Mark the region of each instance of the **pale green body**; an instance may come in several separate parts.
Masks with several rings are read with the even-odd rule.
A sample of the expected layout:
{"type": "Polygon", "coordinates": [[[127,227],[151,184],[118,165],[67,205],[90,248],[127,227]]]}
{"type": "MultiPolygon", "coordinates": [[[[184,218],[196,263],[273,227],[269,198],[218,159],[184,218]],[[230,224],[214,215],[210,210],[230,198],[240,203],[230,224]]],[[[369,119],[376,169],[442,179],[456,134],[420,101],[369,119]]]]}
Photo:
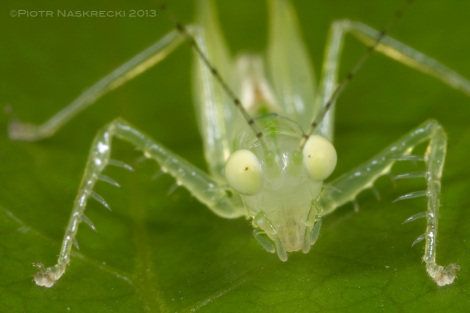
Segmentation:
{"type": "MultiPolygon", "coordinates": [[[[266,250],[277,253],[282,261],[287,260],[287,252],[302,250],[307,253],[318,238],[322,217],[349,201],[353,201],[362,190],[372,187],[375,180],[382,175],[388,173],[394,162],[401,160],[425,161],[427,170],[417,176],[426,177],[427,189],[421,192],[413,192],[398,199],[403,199],[421,196],[428,196],[428,211],[411,218],[427,217],[426,233],[420,239],[426,241],[424,259],[429,274],[440,285],[452,283],[458,265],[452,264],[444,268],[435,263],[441,175],[445,157],[446,135],[437,121],[426,121],[373,158],[347,173],[328,183],[312,180],[305,167],[302,152],[297,149],[303,133],[332,94],[337,83],[337,74],[344,35],[349,32],[367,44],[373,43],[379,32],[361,23],[343,20],[333,23],[326,48],[321,81],[317,84],[314,78],[312,68],[298,28],[294,11],[286,0],[269,0],[270,31],[268,47],[264,55],[243,55],[233,60],[225,45],[212,2],[199,0],[197,22],[186,29],[195,38],[200,48],[241,101],[247,112],[254,116],[266,111],[278,114],[265,115],[256,119],[255,124],[263,133],[264,147],[255,135],[246,120],[210,69],[195,55],[193,78],[195,105],[210,175],[193,166],[123,120],[118,118],[100,130],[94,140],[68,225],[57,265],[46,269],[40,264],[40,270],[35,276],[36,284],[50,287],[61,277],[70,261],[70,253],[79,225],[83,221],[94,227],[84,214],[88,198],[93,197],[106,205],[103,199],[93,191],[96,181],[114,182],[100,173],[109,165],[123,165],[110,159],[113,136],[135,144],[148,157],[158,162],[162,168],[217,215],[226,218],[248,217],[252,219],[256,237],[266,250]],[[224,172],[225,164],[232,153],[243,148],[254,153],[260,162],[261,188],[255,195],[241,195],[227,183],[224,172]],[[413,147],[424,141],[429,141],[429,146],[424,157],[412,155],[413,147]]],[[[74,116],[104,94],[116,88],[163,59],[184,40],[184,36],[175,30],[103,78],[43,125],[35,126],[15,121],[10,126],[10,138],[20,140],[37,140],[51,135],[74,116]]],[[[470,82],[436,61],[385,35],[377,48],[379,52],[435,77],[447,84],[470,95],[470,82]]],[[[314,133],[333,141],[334,107],[327,114],[314,133]]],[[[413,172],[397,178],[417,177],[413,172]]]]}

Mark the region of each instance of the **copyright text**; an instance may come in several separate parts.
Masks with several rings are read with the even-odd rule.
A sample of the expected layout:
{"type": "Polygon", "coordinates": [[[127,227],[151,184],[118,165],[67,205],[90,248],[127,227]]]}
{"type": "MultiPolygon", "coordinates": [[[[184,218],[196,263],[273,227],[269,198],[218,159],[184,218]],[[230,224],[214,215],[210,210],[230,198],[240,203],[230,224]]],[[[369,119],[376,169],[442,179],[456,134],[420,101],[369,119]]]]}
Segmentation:
{"type": "Polygon", "coordinates": [[[128,17],[132,18],[141,17],[157,17],[157,11],[152,9],[146,10],[29,10],[19,9],[17,10],[10,10],[10,16],[17,18],[51,18],[55,17],[60,18],[123,18],[128,17]]]}

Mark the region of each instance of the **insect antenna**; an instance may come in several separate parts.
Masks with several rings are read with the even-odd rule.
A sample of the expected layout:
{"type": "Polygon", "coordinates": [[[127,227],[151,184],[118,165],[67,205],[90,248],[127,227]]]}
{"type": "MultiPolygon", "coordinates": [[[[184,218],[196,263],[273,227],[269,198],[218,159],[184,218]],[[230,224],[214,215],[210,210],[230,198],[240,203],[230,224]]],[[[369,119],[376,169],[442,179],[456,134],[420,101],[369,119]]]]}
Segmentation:
{"type": "Polygon", "coordinates": [[[343,80],[336,88],[333,93],[317,116],[313,120],[308,130],[303,136],[300,141],[298,146],[298,150],[302,150],[306,142],[310,136],[322,121],[326,114],[342,92],[354,77],[358,71],[363,65],[365,62],[376,49],[384,37],[388,34],[390,30],[401,17],[406,10],[409,6],[415,0],[405,0],[404,4],[397,10],[389,22],[386,27],[381,30],[374,43],[370,46],[364,52],[355,65],[352,69],[343,80]]]}
{"type": "Polygon", "coordinates": [[[204,53],[193,36],[189,33],[187,29],[175,16],[167,7],[165,3],[160,3],[160,8],[168,17],[173,23],[178,31],[192,47],[204,64],[210,71],[219,83],[227,95],[240,112],[260,142],[264,149],[268,149],[268,146],[263,136],[263,133],[255,123],[255,120],[250,115],[244,107],[240,100],[222,77],[219,72],[204,53]]]}

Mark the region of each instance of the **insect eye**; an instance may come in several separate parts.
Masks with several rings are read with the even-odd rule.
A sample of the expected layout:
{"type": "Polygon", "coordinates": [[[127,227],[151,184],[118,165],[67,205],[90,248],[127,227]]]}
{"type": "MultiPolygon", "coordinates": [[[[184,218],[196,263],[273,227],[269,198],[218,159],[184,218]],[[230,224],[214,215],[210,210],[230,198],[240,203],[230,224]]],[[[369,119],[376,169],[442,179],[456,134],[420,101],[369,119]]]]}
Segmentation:
{"type": "Polygon", "coordinates": [[[229,185],[241,194],[252,195],[258,193],[261,188],[261,165],[256,155],[249,150],[238,150],[231,154],[225,166],[225,175],[229,185]]]}
{"type": "Polygon", "coordinates": [[[310,177],[314,181],[322,181],[328,177],[333,171],[336,165],[337,161],[337,156],[336,151],[334,147],[328,140],[321,136],[315,135],[311,135],[307,141],[303,149],[303,161],[306,168],[310,177]]]}

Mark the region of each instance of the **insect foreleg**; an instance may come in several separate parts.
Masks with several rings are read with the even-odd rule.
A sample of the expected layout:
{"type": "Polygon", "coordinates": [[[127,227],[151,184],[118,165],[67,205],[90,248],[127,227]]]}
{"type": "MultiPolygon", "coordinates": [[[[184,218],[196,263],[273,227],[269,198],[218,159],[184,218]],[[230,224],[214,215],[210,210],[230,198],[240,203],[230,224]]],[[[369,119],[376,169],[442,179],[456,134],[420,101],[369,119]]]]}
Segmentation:
{"type": "MultiPolygon", "coordinates": [[[[423,175],[426,179],[427,187],[426,191],[413,192],[398,198],[398,200],[424,196],[428,196],[428,207],[426,213],[420,215],[427,218],[427,226],[425,234],[420,238],[426,240],[425,251],[423,259],[426,263],[427,271],[436,282],[440,286],[452,283],[455,277],[455,271],[459,267],[455,264],[450,264],[445,268],[436,264],[436,246],[437,240],[441,182],[442,172],[445,159],[447,137],[441,125],[434,120],[428,120],[385,149],[380,153],[368,161],[346,173],[325,186],[321,202],[326,214],[330,213],[343,204],[350,201],[354,201],[357,195],[362,191],[373,186],[374,182],[381,176],[390,172],[392,165],[399,160],[416,160],[423,159],[426,163],[426,171],[423,175]],[[410,154],[415,146],[429,139],[429,145],[423,158],[410,154]]],[[[411,176],[415,177],[414,172],[411,176]]]]}
{"type": "MultiPolygon", "coordinates": [[[[227,218],[236,218],[244,215],[243,206],[238,195],[229,195],[222,186],[218,186],[216,182],[205,173],[182,158],[171,152],[158,143],[123,120],[116,119],[98,132],[92,144],[82,180],[75,200],[73,208],[64,237],[57,264],[46,269],[39,265],[40,270],[35,276],[35,280],[38,285],[50,287],[61,277],[70,261],[71,251],[78,229],[79,224],[83,221],[94,228],[84,213],[88,199],[92,196],[106,206],[106,202],[93,191],[96,182],[102,177],[101,173],[111,161],[110,156],[113,137],[116,137],[135,145],[137,149],[142,150],[145,156],[154,160],[159,163],[163,170],[175,178],[177,182],[189,190],[194,197],[207,206],[217,215],[227,218]]],[[[104,180],[109,182],[109,177],[104,180]]]]}
{"type": "MultiPolygon", "coordinates": [[[[338,83],[338,72],[345,35],[350,33],[369,46],[373,45],[380,34],[380,31],[374,29],[369,26],[359,22],[345,19],[336,21],[331,25],[330,32],[328,37],[322,71],[322,77],[320,85],[320,91],[316,100],[322,104],[322,108],[331,97],[338,83]]],[[[460,75],[451,69],[435,60],[389,36],[385,35],[376,47],[376,51],[380,52],[389,57],[410,67],[439,79],[444,83],[470,96],[470,81],[460,75]]],[[[326,115],[319,127],[322,134],[330,139],[333,137],[334,118],[334,105],[326,114],[326,115]]]]}
{"type": "MultiPolygon", "coordinates": [[[[175,29],[162,38],[102,78],[76,98],[65,107],[54,115],[47,121],[40,125],[34,125],[14,120],[9,124],[9,135],[11,139],[16,140],[33,141],[43,139],[51,136],[79,113],[97,101],[100,97],[117,88],[154,66],[165,58],[177,47],[185,40],[175,29]]],[[[196,26],[188,26],[188,31],[193,32],[196,26]]]]}

